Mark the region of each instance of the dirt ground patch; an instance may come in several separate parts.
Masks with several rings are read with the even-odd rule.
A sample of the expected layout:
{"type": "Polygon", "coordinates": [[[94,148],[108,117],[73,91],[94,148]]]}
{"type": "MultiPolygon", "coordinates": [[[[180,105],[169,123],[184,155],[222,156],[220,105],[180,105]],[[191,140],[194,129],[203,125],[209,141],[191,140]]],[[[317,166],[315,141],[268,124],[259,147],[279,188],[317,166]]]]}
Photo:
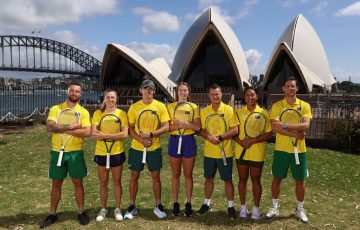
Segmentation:
{"type": "Polygon", "coordinates": [[[35,126],[18,125],[1,125],[0,123],[0,137],[2,137],[6,135],[16,134],[21,132],[25,130],[33,128],[35,126]]]}

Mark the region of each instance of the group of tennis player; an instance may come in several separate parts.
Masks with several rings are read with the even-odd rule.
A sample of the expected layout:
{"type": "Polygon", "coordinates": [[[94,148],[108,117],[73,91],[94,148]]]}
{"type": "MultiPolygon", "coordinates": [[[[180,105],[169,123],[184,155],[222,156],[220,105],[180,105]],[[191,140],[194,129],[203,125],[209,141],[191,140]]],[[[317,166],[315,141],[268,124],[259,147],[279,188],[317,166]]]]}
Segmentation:
{"type": "Polygon", "coordinates": [[[162,153],[160,136],[169,132],[168,150],[169,160],[172,171],[172,179],[171,183],[173,204],[171,214],[178,217],[181,213],[190,218],[194,213],[192,203],[193,181],[193,171],[197,153],[204,155],[204,202],[196,214],[203,215],[212,209],[211,198],[214,188],[214,180],[217,170],[224,183],[225,194],[228,201],[228,215],[232,220],[237,217],[234,205],[234,186],[232,180],[233,161],[236,165],[239,177],[238,188],[240,203],[239,218],[261,219],[260,202],[262,191],[261,176],[265,158],[266,141],[276,132],[276,137],[272,169],[272,205],[265,216],[270,219],[279,215],[279,197],[281,181],[286,177],[289,167],[295,180],[296,205],[295,216],[304,223],[308,222],[304,207],[305,180],[308,176],[305,139],[304,138],[312,117],[310,105],[296,97],[298,86],[295,78],[289,77],[283,84],[284,98],[273,104],[270,114],[257,104],[257,94],[254,88],[248,87],[244,89],[245,106],[235,111],[232,107],[222,102],[222,91],[219,85],[211,85],[208,92],[210,104],[200,110],[196,104],[190,102],[190,86],[183,81],[177,86],[176,101],[167,106],[154,99],[156,87],[152,80],[144,79],[139,89],[142,99],[131,105],[127,113],[117,108],[117,91],[110,89],[106,90],[101,108],[95,111],[90,122],[90,113],[78,103],[82,93],[81,85],[75,82],[69,83],[67,100],[63,103],[54,106],[50,109],[47,121],[47,130],[52,133],[52,148],[50,152],[49,176],[52,180],[50,215],[40,225],[40,229],[57,222],[57,207],[60,200],[63,181],[69,174],[73,182],[78,210],[77,219],[81,225],[87,225],[90,220],[84,209],[84,195],[83,178],[88,174],[84,158],[83,145],[84,137],[91,136],[97,139],[94,161],[97,165],[100,187],[99,191],[101,207],[95,221],[101,221],[110,214],[107,206],[109,175],[111,170],[115,203],[115,209],[112,214],[116,220],[133,219],[138,213],[136,202],[140,174],[146,165],[150,172],[155,200],[154,214],[162,220],[168,216],[161,200],[161,186],[160,171],[162,167],[162,153]],[[132,139],[128,153],[128,167],[131,171],[129,186],[130,203],[123,216],[121,209],[123,164],[126,160],[124,141],[130,135],[132,139]],[[253,205],[251,215],[246,204],[247,183],[249,176],[252,182],[253,205]],[[186,200],[183,208],[178,199],[182,170],[184,175],[186,200]],[[198,153],[194,134],[200,135],[205,141],[203,153],[198,153]],[[71,115],[64,115],[66,110],[76,115],[76,122],[70,119],[71,115]],[[234,152],[232,139],[236,142],[234,152]],[[68,124],[60,120],[69,120],[68,124]]]}

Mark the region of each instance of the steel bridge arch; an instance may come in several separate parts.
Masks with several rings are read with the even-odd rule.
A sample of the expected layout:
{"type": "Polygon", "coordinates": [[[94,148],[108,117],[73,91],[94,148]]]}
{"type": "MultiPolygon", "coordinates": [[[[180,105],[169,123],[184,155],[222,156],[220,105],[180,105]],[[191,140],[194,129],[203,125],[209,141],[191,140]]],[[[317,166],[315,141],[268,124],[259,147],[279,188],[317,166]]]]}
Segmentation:
{"type": "MultiPolygon", "coordinates": [[[[100,77],[100,72],[102,63],[94,57],[87,53],[77,48],[67,44],[57,41],[45,38],[39,37],[30,36],[14,35],[4,35],[0,37],[0,45],[2,56],[2,62],[0,66],[0,70],[21,71],[43,72],[56,73],[74,74],[83,75],[89,76],[100,77]],[[9,46],[11,50],[13,46],[14,47],[19,47],[19,63],[20,61],[20,47],[28,47],[39,48],[41,53],[41,50],[51,51],[55,54],[58,54],[74,62],[85,70],[84,72],[76,71],[71,71],[63,69],[39,68],[41,69],[35,67],[35,52],[34,55],[34,68],[24,67],[14,67],[12,57],[12,49],[11,52],[11,66],[5,66],[4,61],[4,48],[9,46]]],[[[42,57],[40,54],[40,59],[42,63],[42,57]]]]}

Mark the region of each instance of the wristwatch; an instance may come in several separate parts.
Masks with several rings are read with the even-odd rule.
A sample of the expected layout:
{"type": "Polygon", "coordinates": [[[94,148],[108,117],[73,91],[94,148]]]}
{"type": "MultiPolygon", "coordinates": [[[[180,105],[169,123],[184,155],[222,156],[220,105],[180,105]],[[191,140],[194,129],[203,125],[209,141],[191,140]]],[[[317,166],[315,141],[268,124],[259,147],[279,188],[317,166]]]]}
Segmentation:
{"type": "Polygon", "coordinates": [[[219,141],[223,141],[224,139],[221,135],[218,137],[219,141]]]}
{"type": "Polygon", "coordinates": [[[154,137],[153,133],[151,132],[150,131],[150,136],[151,138],[154,137]]]}

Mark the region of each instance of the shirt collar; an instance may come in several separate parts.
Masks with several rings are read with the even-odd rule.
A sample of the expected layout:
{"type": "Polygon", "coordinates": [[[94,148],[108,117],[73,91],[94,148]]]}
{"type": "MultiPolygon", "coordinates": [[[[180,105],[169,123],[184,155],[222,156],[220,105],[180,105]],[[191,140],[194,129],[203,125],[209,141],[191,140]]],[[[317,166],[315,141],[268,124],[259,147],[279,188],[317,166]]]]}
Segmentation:
{"type": "Polygon", "coordinates": [[[215,112],[215,111],[212,106],[212,104],[209,105],[211,111],[214,113],[224,113],[225,111],[225,104],[222,102],[221,102],[219,107],[217,111],[218,112],[215,112]]]}
{"type": "Polygon", "coordinates": [[[302,103],[300,103],[300,98],[299,100],[296,96],[294,106],[289,105],[285,97],[284,99],[283,97],[282,101],[282,105],[286,108],[293,108],[298,106],[302,103]]]}

